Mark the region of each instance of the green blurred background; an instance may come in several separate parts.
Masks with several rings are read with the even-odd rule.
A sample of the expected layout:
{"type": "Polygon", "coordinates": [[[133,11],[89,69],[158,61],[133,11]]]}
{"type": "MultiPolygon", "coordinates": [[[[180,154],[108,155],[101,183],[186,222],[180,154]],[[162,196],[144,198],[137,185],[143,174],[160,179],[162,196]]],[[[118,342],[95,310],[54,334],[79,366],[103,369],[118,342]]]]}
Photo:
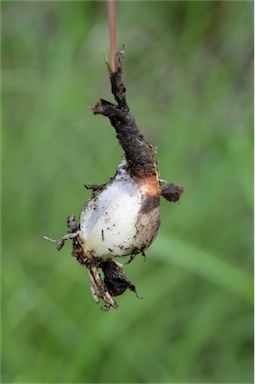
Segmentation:
{"type": "Polygon", "coordinates": [[[138,300],[130,291],[118,299],[120,310],[104,313],[92,300],[85,271],[70,255],[71,243],[59,254],[51,244],[42,240],[42,235],[57,237],[64,233],[66,217],[72,211],[78,216],[81,208],[90,195],[83,187],[83,183],[103,183],[114,173],[122,152],[116,141],[113,129],[103,117],[94,117],[88,109],[101,97],[111,99],[107,73],[101,51],[109,49],[106,2],[38,2],[6,1],[2,3],[3,179],[3,247],[2,278],[3,319],[2,324],[3,382],[20,383],[126,383],[131,382],[208,383],[252,382],[252,256],[253,236],[252,213],[252,122],[253,2],[146,2],[118,2],[118,43],[126,45],[125,73],[129,103],[139,126],[147,138],[158,147],[158,159],[162,178],[185,185],[185,192],[181,204],[172,204],[162,201],[162,222],[159,235],[148,253],[147,262],[140,256],[125,270],[145,300],[138,300]]]}

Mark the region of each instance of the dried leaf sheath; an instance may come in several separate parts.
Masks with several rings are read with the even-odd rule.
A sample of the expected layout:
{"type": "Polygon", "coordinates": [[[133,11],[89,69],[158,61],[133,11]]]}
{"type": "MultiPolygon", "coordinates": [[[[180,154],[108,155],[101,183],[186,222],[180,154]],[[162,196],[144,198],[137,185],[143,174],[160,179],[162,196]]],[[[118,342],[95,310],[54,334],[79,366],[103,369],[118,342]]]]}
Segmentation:
{"type": "Polygon", "coordinates": [[[117,68],[116,72],[110,72],[111,89],[117,103],[117,106],[105,100],[101,99],[92,110],[94,114],[100,114],[108,117],[117,134],[117,137],[125,153],[130,169],[131,174],[134,176],[140,177],[157,175],[157,168],[155,158],[155,151],[151,144],[146,141],[137,126],[135,120],[131,114],[126,99],[126,89],[123,82],[123,72],[121,58],[121,54],[117,53],[117,68]]]}

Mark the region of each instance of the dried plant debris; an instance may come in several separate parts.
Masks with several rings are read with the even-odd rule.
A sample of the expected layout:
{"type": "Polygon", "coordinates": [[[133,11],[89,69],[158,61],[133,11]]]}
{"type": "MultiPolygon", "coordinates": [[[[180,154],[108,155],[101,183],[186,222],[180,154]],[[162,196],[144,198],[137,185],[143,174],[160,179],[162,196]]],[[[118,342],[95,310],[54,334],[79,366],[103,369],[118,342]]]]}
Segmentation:
{"type": "Polygon", "coordinates": [[[117,257],[129,256],[129,262],[139,253],[143,255],[157,235],[160,223],[160,195],[172,202],[178,201],[183,191],[183,187],[175,185],[159,179],[159,172],[155,158],[156,152],[154,147],[146,141],[138,128],[127,103],[126,96],[126,90],[123,80],[122,58],[124,52],[119,52],[116,58],[118,67],[114,73],[108,64],[112,92],[116,101],[116,105],[101,98],[92,110],[95,115],[106,116],[116,131],[116,135],[125,155],[118,165],[115,175],[107,183],[100,185],[89,184],[84,186],[92,191],[92,196],[81,211],[80,222],[76,224],[74,215],[69,215],[67,221],[68,233],[59,240],[46,239],[55,242],[58,250],[62,248],[66,240],[71,239],[73,246],[72,254],[80,264],[84,265],[87,271],[92,295],[96,302],[102,300],[104,304],[103,309],[107,310],[119,307],[113,297],[122,295],[127,289],[137,294],[135,286],[129,281],[123,271],[122,265],[113,260],[117,257]],[[100,269],[105,277],[99,274],[100,269]]]}

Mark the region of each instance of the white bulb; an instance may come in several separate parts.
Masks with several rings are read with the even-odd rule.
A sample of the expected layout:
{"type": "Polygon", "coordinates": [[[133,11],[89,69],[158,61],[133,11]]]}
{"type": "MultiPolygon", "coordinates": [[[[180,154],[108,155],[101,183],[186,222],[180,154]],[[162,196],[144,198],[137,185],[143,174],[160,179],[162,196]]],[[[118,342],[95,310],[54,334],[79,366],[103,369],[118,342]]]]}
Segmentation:
{"type": "Polygon", "coordinates": [[[105,185],[101,191],[95,194],[88,202],[82,211],[80,219],[80,236],[83,242],[84,251],[93,251],[94,256],[99,257],[108,257],[129,255],[143,249],[148,247],[155,236],[159,225],[159,204],[149,212],[143,213],[142,208],[147,197],[135,180],[129,174],[126,170],[126,161],[122,159],[115,176],[110,182],[105,185]]]}

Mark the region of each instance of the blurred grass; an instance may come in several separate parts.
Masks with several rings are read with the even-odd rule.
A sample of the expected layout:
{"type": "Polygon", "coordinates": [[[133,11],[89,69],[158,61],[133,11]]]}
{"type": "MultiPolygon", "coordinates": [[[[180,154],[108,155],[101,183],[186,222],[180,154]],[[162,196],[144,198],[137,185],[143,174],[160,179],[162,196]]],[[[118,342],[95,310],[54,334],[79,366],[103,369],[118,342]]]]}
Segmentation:
{"type": "Polygon", "coordinates": [[[3,318],[2,327],[3,349],[2,382],[60,383],[169,382],[252,383],[252,256],[253,236],[252,213],[252,113],[253,3],[246,2],[118,2],[118,40],[126,44],[125,72],[130,106],[142,131],[158,148],[158,157],[162,178],[186,185],[181,204],[171,205],[162,200],[162,226],[157,239],[148,253],[147,263],[139,257],[125,270],[145,300],[139,301],[130,292],[119,298],[120,310],[102,313],[91,299],[84,270],[70,256],[70,245],[58,254],[50,244],[41,241],[44,234],[57,236],[63,233],[67,214],[73,212],[77,214],[90,194],[81,187],[85,182],[102,183],[114,173],[121,154],[112,129],[103,118],[91,116],[89,109],[100,97],[109,98],[109,86],[106,71],[100,51],[108,46],[105,2],[42,2],[4,1],[2,5],[3,177],[3,243],[2,278],[3,318]]]}

